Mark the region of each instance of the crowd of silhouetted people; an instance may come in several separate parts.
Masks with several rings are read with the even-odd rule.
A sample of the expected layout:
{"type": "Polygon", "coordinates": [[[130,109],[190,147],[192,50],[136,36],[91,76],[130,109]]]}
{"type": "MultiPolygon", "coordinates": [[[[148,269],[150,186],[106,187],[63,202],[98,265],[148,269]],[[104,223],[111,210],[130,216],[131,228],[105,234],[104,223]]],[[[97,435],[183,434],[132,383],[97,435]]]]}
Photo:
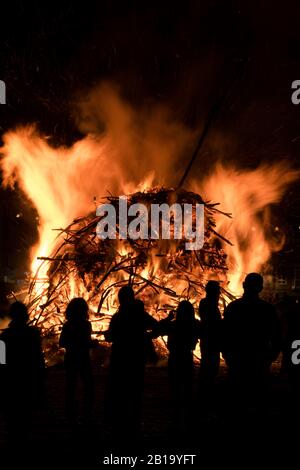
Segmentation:
{"type": "MultiPolygon", "coordinates": [[[[259,297],[263,287],[263,277],[255,272],[246,276],[243,285],[244,295],[228,304],[221,316],[220,307],[221,288],[218,281],[209,281],[205,287],[206,295],[200,302],[198,320],[192,303],[187,300],[180,301],[175,312],[171,311],[167,317],[159,321],[146,312],[143,302],[136,297],[130,284],[119,289],[119,309],[111,318],[105,338],[111,345],[105,409],[114,439],[133,438],[139,435],[144,384],[146,362],[156,363],[158,359],[153,340],[159,337],[167,338],[166,343],[168,350],[168,372],[172,413],[172,427],[185,433],[189,429],[194,418],[194,391],[196,387],[201,415],[213,410],[218,400],[216,393],[216,381],[220,372],[221,356],[227,365],[229,390],[228,409],[232,416],[238,415],[249,402],[262,411],[266,404],[271,366],[282,351],[282,366],[289,374],[292,382],[297,386],[299,382],[299,371],[291,361],[292,343],[298,339],[300,345],[300,319],[297,303],[278,302],[277,308],[259,297]],[[199,341],[201,354],[197,377],[195,373],[194,351],[199,341]]],[[[39,330],[30,323],[26,306],[18,301],[10,306],[11,323],[1,336],[6,345],[6,365],[1,366],[1,398],[5,405],[5,414],[9,432],[15,437],[23,432],[30,417],[31,409],[44,395],[45,366],[39,330]]],[[[83,385],[83,420],[88,425],[92,422],[95,397],[93,371],[90,350],[97,346],[97,340],[92,340],[92,326],[89,320],[89,306],[83,298],[73,298],[66,308],[65,321],[60,335],[59,346],[64,349],[66,416],[71,424],[76,425],[78,418],[76,395],[78,381],[83,385]]]]}

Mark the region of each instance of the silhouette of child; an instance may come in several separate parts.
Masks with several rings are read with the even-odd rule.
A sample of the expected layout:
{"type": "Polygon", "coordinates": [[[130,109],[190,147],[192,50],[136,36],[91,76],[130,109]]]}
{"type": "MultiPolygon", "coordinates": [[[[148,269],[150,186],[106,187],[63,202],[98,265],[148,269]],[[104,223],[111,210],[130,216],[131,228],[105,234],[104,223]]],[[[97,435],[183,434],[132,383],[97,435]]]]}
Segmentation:
{"type": "Polygon", "coordinates": [[[192,305],[189,301],[181,301],[178,306],[176,313],[172,312],[166,319],[160,321],[155,332],[155,336],[168,336],[167,346],[169,350],[168,367],[169,378],[174,410],[174,418],[176,423],[180,426],[185,426],[191,418],[192,392],[194,367],[193,352],[197,344],[199,333],[199,323],[195,318],[194,309],[192,305]]]}
{"type": "Polygon", "coordinates": [[[84,386],[84,416],[86,420],[90,420],[92,413],[94,389],[92,368],[90,356],[90,349],[94,346],[94,342],[91,337],[92,331],[92,326],[88,319],[88,306],[86,302],[83,298],[74,298],[68,305],[66,311],[66,322],[63,326],[59,342],[60,347],[65,348],[66,397],[66,413],[71,422],[77,421],[77,413],[75,403],[76,389],[79,378],[84,386]]]}
{"type": "Polygon", "coordinates": [[[218,305],[220,294],[220,287],[218,281],[208,281],[206,288],[206,297],[200,301],[199,310],[199,314],[201,321],[201,337],[200,341],[201,355],[200,376],[203,381],[212,383],[219,372],[221,344],[221,332],[222,320],[218,305]]]}
{"type": "Polygon", "coordinates": [[[31,412],[34,406],[41,403],[43,398],[43,383],[45,371],[44,357],[42,351],[40,334],[38,329],[28,324],[29,318],[27,308],[22,302],[15,302],[10,306],[9,315],[11,319],[9,326],[2,334],[0,338],[6,344],[6,354],[5,377],[4,383],[6,400],[6,410],[9,428],[16,439],[19,436],[22,440],[22,434],[26,434],[27,429],[29,425],[31,412]]]}

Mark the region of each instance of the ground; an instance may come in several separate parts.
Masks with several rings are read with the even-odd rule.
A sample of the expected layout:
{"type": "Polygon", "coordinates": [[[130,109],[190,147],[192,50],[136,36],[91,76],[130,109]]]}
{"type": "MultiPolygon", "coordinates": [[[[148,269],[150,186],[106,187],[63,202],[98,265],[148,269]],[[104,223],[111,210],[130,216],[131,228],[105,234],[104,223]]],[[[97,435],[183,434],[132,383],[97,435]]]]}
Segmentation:
{"type": "MultiPolygon", "coordinates": [[[[268,410],[264,416],[249,407],[248,411],[244,415],[234,419],[225,413],[212,412],[199,414],[199,402],[195,386],[195,414],[194,427],[190,435],[177,436],[172,433],[171,414],[166,367],[147,367],[141,433],[139,442],[131,445],[127,443],[121,451],[114,448],[110,441],[109,430],[104,418],[104,398],[107,375],[107,367],[96,367],[96,396],[95,421],[90,427],[78,426],[75,430],[70,428],[64,414],[64,372],[62,366],[49,368],[47,379],[47,397],[45,406],[36,411],[32,428],[29,432],[28,440],[24,444],[23,456],[30,456],[30,463],[37,463],[41,452],[42,458],[55,463],[63,458],[78,461],[86,457],[90,463],[102,465],[105,456],[116,455],[135,455],[146,456],[153,453],[161,455],[178,454],[195,454],[198,462],[207,457],[211,463],[221,459],[224,463],[228,458],[231,462],[241,451],[245,460],[268,458],[281,455],[289,455],[293,450],[293,442],[297,443],[297,433],[298,399],[294,400],[292,390],[287,378],[281,375],[278,366],[274,367],[268,401],[268,410]]],[[[224,392],[226,385],[226,369],[223,365],[217,385],[217,400],[225,412],[227,405],[224,392]]],[[[6,430],[2,419],[0,438],[2,452],[1,456],[13,455],[14,451],[8,446],[6,430]]]]}

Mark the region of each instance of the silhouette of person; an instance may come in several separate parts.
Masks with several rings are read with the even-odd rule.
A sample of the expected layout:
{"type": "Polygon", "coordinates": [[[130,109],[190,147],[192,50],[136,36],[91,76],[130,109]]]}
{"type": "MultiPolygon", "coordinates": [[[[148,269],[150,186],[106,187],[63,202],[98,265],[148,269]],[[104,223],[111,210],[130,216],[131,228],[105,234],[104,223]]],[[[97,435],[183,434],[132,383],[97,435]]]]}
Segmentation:
{"type": "Polygon", "coordinates": [[[156,364],[158,360],[158,357],[154,346],[152,340],[151,333],[156,326],[158,322],[150,315],[145,311],[144,302],[139,299],[135,299],[135,308],[138,313],[139,318],[144,317],[145,321],[146,333],[144,337],[144,349],[145,347],[144,356],[144,361],[149,363],[156,364]]]}
{"type": "Polygon", "coordinates": [[[42,351],[40,334],[38,329],[28,324],[29,318],[27,308],[22,302],[14,302],[10,307],[9,314],[11,321],[8,328],[4,330],[0,338],[6,344],[6,353],[5,390],[7,409],[7,416],[9,432],[15,439],[23,439],[27,432],[31,417],[31,413],[35,405],[40,404],[43,398],[43,385],[45,369],[44,357],[42,351]]]}
{"type": "Polygon", "coordinates": [[[199,322],[195,319],[195,315],[193,305],[188,301],[181,301],[178,306],[176,313],[172,312],[166,319],[160,321],[154,331],[155,336],[168,336],[167,345],[169,351],[168,366],[168,370],[171,394],[173,405],[174,419],[174,423],[180,430],[184,431],[185,427],[189,427],[191,416],[193,380],[194,369],[193,352],[198,341],[199,329],[199,322]]]}
{"type": "Polygon", "coordinates": [[[219,371],[220,362],[221,342],[222,319],[219,308],[220,286],[218,281],[208,281],[206,288],[206,297],[200,301],[199,308],[199,314],[201,322],[200,327],[200,344],[201,358],[199,375],[200,381],[200,394],[203,411],[209,411],[209,405],[215,403],[215,389],[214,384],[219,371]]]}
{"type": "Polygon", "coordinates": [[[152,330],[158,322],[145,311],[143,303],[135,300],[133,289],[129,286],[125,286],[120,289],[118,294],[119,304],[119,310],[112,316],[108,330],[105,335],[106,340],[112,343],[110,358],[110,364],[108,388],[108,404],[111,415],[114,439],[137,437],[139,426],[140,415],[144,384],[144,374],[145,366],[149,349],[149,341],[148,332],[152,330]]]}
{"type": "Polygon", "coordinates": [[[92,413],[94,394],[94,388],[92,367],[90,355],[90,350],[95,344],[91,337],[92,331],[92,327],[88,317],[88,305],[83,298],[74,298],[68,305],[66,311],[66,321],[63,326],[59,342],[60,347],[65,348],[65,359],[64,359],[66,379],[66,414],[71,423],[76,423],[78,416],[78,410],[76,410],[76,390],[79,379],[82,383],[84,388],[84,418],[87,422],[92,418],[92,413]]]}
{"type": "Polygon", "coordinates": [[[223,355],[228,367],[231,380],[235,390],[240,392],[243,400],[253,400],[256,405],[261,404],[265,394],[271,364],[279,355],[281,343],[279,322],[275,308],[267,302],[261,299],[259,295],[263,288],[263,277],[257,273],[251,273],[246,276],[243,284],[244,294],[241,298],[230,303],[224,311],[224,344],[223,355]]]}

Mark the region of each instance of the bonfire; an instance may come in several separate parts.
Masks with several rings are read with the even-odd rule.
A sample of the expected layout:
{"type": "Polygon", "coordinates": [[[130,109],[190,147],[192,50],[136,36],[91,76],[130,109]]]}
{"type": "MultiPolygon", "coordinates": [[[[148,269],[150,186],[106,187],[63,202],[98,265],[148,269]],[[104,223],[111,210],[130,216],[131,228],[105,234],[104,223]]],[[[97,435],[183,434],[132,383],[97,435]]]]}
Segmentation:
{"type": "MultiPolygon", "coordinates": [[[[204,204],[204,246],[199,250],[189,251],[185,249],[186,238],[178,240],[139,240],[128,239],[102,240],[96,236],[96,228],[100,218],[91,213],[75,220],[66,229],[59,229],[54,251],[42,259],[42,263],[31,281],[27,300],[32,323],[40,328],[44,337],[50,341],[52,351],[63,323],[66,305],[75,296],[83,296],[90,306],[94,336],[100,339],[107,328],[111,315],[118,309],[117,294],[120,287],[129,284],[133,287],[137,296],[145,302],[145,309],[158,319],[163,317],[183,299],[189,299],[196,307],[203,294],[203,290],[207,279],[213,276],[218,277],[226,272],[226,255],[223,245],[230,242],[216,232],[214,216],[216,213],[231,217],[217,208],[218,204],[203,201],[200,195],[182,190],[178,191],[168,188],[155,188],[147,191],[135,193],[127,196],[128,204],[142,203],[147,205],[152,203],[161,204],[176,200],[177,204],[204,204]],[[40,278],[39,272],[47,272],[47,278],[40,278]]],[[[117,206],[118,197],[108,196],[106,202],[117,206]]],[[[223,295],[231,298],[231,294],[223,287],[223,295]]]]}

